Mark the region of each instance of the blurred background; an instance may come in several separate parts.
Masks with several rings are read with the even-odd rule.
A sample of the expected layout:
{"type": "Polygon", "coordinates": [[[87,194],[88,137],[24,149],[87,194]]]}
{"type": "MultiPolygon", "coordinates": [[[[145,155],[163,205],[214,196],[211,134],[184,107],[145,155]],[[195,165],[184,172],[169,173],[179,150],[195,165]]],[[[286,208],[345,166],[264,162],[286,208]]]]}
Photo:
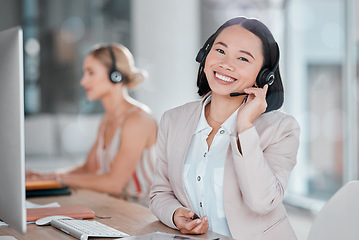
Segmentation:
{"type": "Polygon", "coordinates": [[[25,139],[27,167],[46,170],[61,167],[66,167],[83,161],[94,140],[103,109],[100,102],[88,102],[85,93],[79,84],[82,74],[82,61],[93,44],[118,42],[128,47],[134,55],[136,66],[148,72],[148,78],[140,87],[130,92],[132,96],[148,105],[158,121],[165,110],[198,98],[196,84],[197,65],[195,57],[205,40],[227,19],[241,15],[258,18],[270,28],[281,49],[280,68],[285,89],[285,102],[283,110],[295,116],[301,126],[301,143],[298,156],[298,163],[293,172],[285,200],[293,225],[300,239],[305,239],[312,220],[323,205],[343,184],[358,177],[358,73],[359,5],[355,0],[75,0],[0,0],[0,31],[20,25],[24,30],[25,100],[25,139]]]}

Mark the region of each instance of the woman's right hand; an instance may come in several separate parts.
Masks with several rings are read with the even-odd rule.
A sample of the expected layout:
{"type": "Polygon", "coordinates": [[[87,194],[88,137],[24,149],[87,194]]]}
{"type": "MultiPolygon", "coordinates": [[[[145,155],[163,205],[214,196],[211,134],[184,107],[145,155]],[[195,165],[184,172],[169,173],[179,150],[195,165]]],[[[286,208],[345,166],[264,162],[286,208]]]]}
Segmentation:
{"type": "Polygon", "coordinates": [[[191,219],[195,216],[194,212],[184,208],[178,208],[175,212],[173,218],[174,223],[181,232],[181,233],[186,234],[205,234],[209,227],[208,220],[207,216],[205,216],[201,219],[199,218],[195,219],[191,219]]]}
{"type": "Polygon", "coordinates": [[[263,113],[264,113],[267,107],[266,96],[268,88],[268,87],[267,83],[263,88],[257,88],[255,87],[244,89],[244,92],[248,94],[247,100],[246,101],[243,105],[238,111],[237,120],[237,130],[238,134],[252,127],[253,127],[253,121],[259,116],[263,113]]]}

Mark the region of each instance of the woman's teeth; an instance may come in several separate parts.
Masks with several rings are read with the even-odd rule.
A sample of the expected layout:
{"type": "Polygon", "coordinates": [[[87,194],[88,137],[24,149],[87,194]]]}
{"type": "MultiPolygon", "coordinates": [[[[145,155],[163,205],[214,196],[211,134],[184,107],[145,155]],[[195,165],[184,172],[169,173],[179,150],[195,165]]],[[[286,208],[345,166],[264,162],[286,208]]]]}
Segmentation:
{"type": "Polygon", "coordinates": [[[221,75],[217,73],[215,73],[215,76],[220,79],[226,82],[234,82],[235,80],[235,79],[225,76],[221,75]]]}

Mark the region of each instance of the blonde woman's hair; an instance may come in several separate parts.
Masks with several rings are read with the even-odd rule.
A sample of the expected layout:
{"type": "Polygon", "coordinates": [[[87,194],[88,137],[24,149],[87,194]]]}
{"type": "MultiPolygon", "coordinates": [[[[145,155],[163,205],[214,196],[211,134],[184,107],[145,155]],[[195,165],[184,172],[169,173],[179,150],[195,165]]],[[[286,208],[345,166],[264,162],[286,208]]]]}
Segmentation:
{"type": "Polygon", "coordinates": [[[123,76],[121,83],[130,89],[134,89],[136,87],[145,80],[146,76],[146,72],[135,67],[134,59],[132,53],[124,46],[120,44],[111,44],[109,45],[97,45],[92,49],[88,55],[90,55],[94,57],[104,64],[108,69],[109,72],[113,66],[113,62],[108,47],[111,47],[113,54],[115,58],[116,66],[117,70],[121,72],[123,76]]]}

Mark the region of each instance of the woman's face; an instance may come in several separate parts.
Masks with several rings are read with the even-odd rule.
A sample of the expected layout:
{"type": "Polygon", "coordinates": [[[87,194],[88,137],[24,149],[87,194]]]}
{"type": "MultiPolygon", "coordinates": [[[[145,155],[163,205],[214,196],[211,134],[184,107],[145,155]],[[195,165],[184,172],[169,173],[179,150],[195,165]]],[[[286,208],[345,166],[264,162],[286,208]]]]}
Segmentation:
{"type": "Polygon", "coordinates": [[[254,85],[257,76],[263,64],[262,43],[259,37],[239,25],[234,25],[226,28],[217,36],[210,51],[207,56],[204,69],[209,85],[212,90],[213,94],[225,95],[228,96],[232,92],[243,92],[244,89],[254,85]]]}
{"type": "Polygon", "coordinates": [[[113,88],[112,84],[109,79],[108,70],[98,59],[91,55],[88,55],[85,59],[83,65],[83,71],[84,73],[82,78],[80,84],[85,88],[87,96],[89,100],[94,100],[101,99],[105,95],[113,88]]]}

